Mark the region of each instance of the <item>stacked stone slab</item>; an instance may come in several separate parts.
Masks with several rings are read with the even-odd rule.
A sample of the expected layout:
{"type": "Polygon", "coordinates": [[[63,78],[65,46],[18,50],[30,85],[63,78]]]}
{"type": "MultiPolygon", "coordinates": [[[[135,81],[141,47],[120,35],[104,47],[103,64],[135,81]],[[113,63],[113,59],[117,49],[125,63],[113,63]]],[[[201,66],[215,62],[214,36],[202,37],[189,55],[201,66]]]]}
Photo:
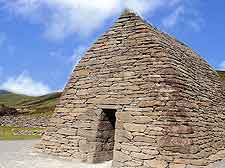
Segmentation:
{"type": "Polygon", "coordinates": [[[225,140],[225,86],[216,73],[204,60],[185,45],[168,35],[157,30],[131,11],[125,11],[110,30],[103,35],[87,52],[75,69],[66,87],[58,105],[38,148],[42,151],[53,155],[71,158],[85,162],[93,163],[113,160],[113,168],[169,168],[179,167],[183,168],[187,165],[205,166],[219,159],[223,159],[225,140]],[[116,125],[114,130],[105,116],[104,109],[111,109],[116,110],[116,125]]]}

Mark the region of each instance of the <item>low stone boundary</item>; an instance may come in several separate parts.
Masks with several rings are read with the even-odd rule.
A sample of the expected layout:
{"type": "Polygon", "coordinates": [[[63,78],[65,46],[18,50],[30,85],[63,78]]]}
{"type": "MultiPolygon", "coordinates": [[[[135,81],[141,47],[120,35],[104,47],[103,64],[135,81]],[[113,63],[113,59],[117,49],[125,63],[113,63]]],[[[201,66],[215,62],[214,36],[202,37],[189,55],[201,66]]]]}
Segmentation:
{"type": "Polygon", "coordinates": [[[49,117],[47,116],[37,116],[21,115],[18,115],[14,116],[1,116],[0,119],[0,126],[4,126],[17,127],[24,127],[33,128],[37,127],[39,128],[43,128],[47,127],[47,125],[49,121],[49,117]]]}
{"type": "MultiPolygon", "coordinates": [[[[188,163],[188,160],[183,160],[183,162],[176,161],[176,163],[170,163],[160,160],[155,159],[146,161],[144,166],[142,167],[136,167],[139,168],[224,168],[225,166],[225,162],[224,158],[225,154],[225,149],[224,149],[206,159],[202,159],[196,160],[196,164],[197,165],[190,165],[192,164],[188,163]],[[209,165],[202,166],[198,166],[197,164],[202,164],[203,161],[206,165],[206,163],[209,165]],[[183,163],[186,162],[186,164],[183,163]]],[[[59,154],[54,156],[58,156],[63,159],[74,160],[78,161],[77,160],[73,158],[69,158],[65,156],[59,154]]],[[[39,148],[39,144],[36,144],[35,148],[35,152],[40,153],[44,152],[40,149],[37,148],[39,148]]],[[[135,168],[132,166],[128,168],[135,168]]],[[[119,168],[121,167],[117,167],[115,168],[119,168]]]]}
{"type": "Polygon", "coordinates": [[[13,129],[12,132],[13,130],[13,135],[41,135],[39,136],[43,135],[44,131],[45,130],[17,130],[13,129]]]}

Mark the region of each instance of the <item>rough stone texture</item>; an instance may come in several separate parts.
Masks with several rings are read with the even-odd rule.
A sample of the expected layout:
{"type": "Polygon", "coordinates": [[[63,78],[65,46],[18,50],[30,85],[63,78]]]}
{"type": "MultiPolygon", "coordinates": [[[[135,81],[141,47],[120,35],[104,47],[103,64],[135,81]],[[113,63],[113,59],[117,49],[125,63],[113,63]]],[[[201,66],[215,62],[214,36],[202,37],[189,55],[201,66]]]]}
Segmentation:
{"type": "Polygon", "coordinates": [[[148,168],[188,167],[205,166],[219,159],[223,159],[225,155],[214,155],[219,152],[223,153],[225,142],[225,86],[214,70],[200,57],[185,45],[175,39],[145,23],[142,19],[131,12],[125,11],[112,28],[101,37],[87,52],[75,69],[66,87],[47,130],[38,147],[41,151],[55,155],[74,158],[84,162],[99,162],[113,159],[113,168],[127,167],[148,168]],[[116,126],[115,131],[104,119],[103,109],[116,109],[116,126]]]}
{"type": "Polygon", "coordinates": [[[42,130],[35,131],[27,130],[18,130],[12,129],[13,133],[13,135],[41,135],[39,136],[43,135],[44,131],[42,130]]]}
{"type": "Polygon", "coordinates": [[[38,127],[43,128],[47,127],[47,126],[49,122],[49,116],[40,116],[24,115],[11,115],[7,116],[0,116],[0,126],[4,126],[17,127],[30,127],[30,128],[34,127],[38,127]]]}

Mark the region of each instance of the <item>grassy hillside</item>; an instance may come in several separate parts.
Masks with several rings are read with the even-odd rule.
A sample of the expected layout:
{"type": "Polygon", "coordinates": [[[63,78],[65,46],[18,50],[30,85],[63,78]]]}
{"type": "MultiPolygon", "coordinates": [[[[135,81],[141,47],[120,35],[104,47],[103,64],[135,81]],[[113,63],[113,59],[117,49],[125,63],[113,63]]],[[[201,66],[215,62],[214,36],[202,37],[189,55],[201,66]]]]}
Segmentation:
{"type": "Polygon", "coordinates": [[[225,71],[217,71],[219,75],[224,81],[225,83],[225,71]]]}
{"type": "Polygon", "coordinates": [[[0,95],[0,104],[4,104],[5,106],[18,108],[20,109],[24,109],[24,113],[27,114],[42,114],[46,115],[46,114],[50,115],[53,113],[55,106],[57,103],[59,96],[60,98],[61,93],[59,92],[53,93],[46,95],[37,97],[22,95],[9,92],[1,92],[0,95]]]}

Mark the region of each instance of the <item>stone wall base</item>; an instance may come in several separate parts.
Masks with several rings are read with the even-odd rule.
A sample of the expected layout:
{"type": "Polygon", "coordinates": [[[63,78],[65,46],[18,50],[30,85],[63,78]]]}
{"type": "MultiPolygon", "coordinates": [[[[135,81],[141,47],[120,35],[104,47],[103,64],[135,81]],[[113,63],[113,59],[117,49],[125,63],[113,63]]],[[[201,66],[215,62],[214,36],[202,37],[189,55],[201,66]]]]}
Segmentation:
{"type": "MultiPolygon", "coordinates": [[[[136,162],[133,162],[133,166],[131,161],[129,166],[125,167],[128,168],[134,167],[137,168],[224,168],[225,166],[225,150],[222,150],[217,153],[205,159],[188,160],[186,159],[177,159],[172,163],[166,162],[168,161],[159,160],[155,159],[149,160],[144,161],[144,165],[143,163],[142,166],[135,166],[136,162]]],[[[113,168],[121,168],[121,167],[125,168],[124,165],[120,165],[120,163],[114,162],[113,163],[113,168]]]]}
{"type": "MultiPolygon", "coordinates": [[[[143,166],[138,166],[140,167],[130,165],[129,168],[224,168],[225,166],[225,150],[222,150],[220,151],[214,155],[212,155],[208,158],[207,159],[189,160],[175,160],[174,163],[169,163],[165,161],[155,159],[151,160],[147,160],[145,161],[143,166]]],[[[75,160],[74,158],[68,157],[61,155],[60,158],[62,158],[71,160],[75,160]]],[[[121,166],[116,164],[113,164],[112,167],[115,168],[121,168],[121,166]]],[[[35,148],[35,152],[41,153],[44,151],[42,150],[35,148]]],[[[127,166],[126,168],[128,168],[127,166]]]]}

